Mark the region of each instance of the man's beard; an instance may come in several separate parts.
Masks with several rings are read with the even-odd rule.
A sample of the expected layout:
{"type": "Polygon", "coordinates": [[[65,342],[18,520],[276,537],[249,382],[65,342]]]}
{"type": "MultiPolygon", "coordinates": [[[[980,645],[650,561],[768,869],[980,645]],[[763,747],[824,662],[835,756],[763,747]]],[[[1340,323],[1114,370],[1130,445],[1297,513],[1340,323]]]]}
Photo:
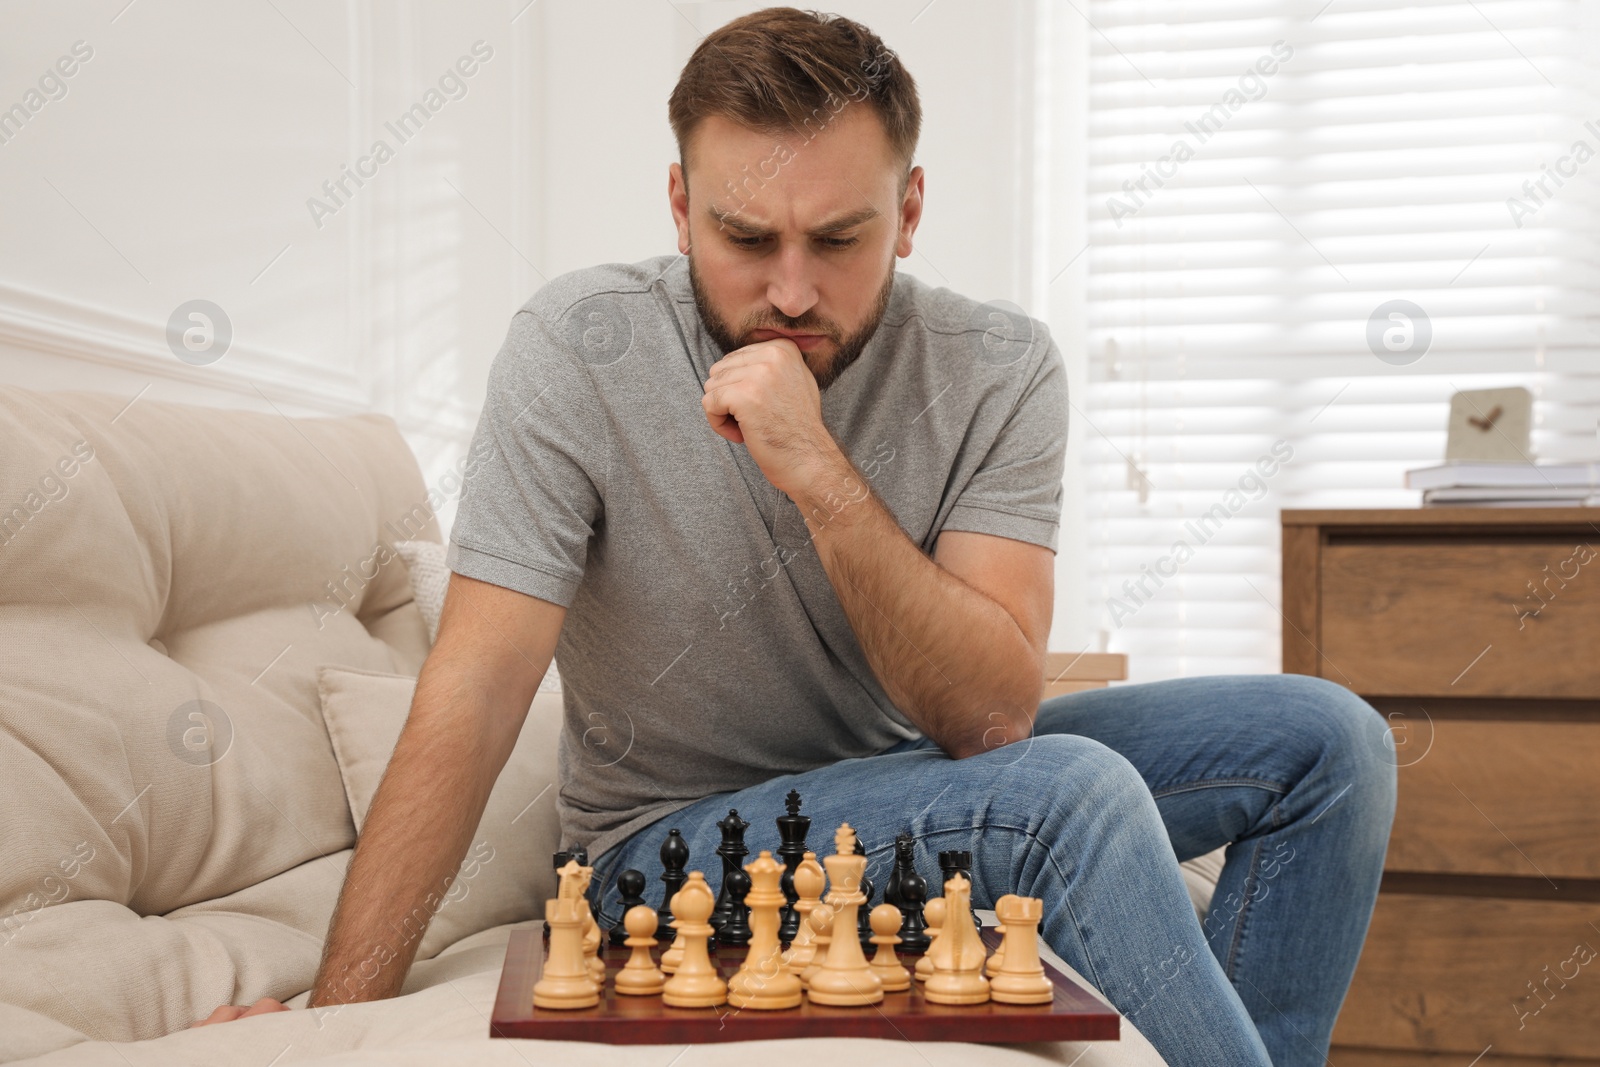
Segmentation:
{"type": "Polygon", "coordinates": [[[802,355],[817,381],[819,391],[827,389],[847,367],[857,360],[879,326],[890,302],[894,284],[893,259],[874,306],[863,327],[843,337],[837,325],[808,312],[797,318],[791,318],[770,307],[768,316],[752,316],[737,332],[714,310],[706,296],[691,253],[688,257],[690,282],[699,315],[707,331],[724,355],[754,342],[745,339],[758,329],[778,329],[801,333],[825,334],[833,344],[834,353],[827,365],[820,368],[811,363],[811,354],[802,351],[802,355]]]}

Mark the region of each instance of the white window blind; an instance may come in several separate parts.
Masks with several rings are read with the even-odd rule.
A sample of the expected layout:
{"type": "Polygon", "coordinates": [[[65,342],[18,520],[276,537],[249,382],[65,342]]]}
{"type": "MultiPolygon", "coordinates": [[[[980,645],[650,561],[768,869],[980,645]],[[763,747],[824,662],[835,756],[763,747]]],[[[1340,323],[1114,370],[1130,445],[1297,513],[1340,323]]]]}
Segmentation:
{"type": "Polygon", "coordinates": [[[1420,494],[1403,489],[1403,471],[1442,460],[1449,397],[1455,390],[1523,384],[1535,392],[1534,451],[1541,460],[1600,457],[1600,326],[1596,212],[1600,207],[1600,110],[1594,3],[1570,0],[1420,4],[1094,1],[1082,9],[1093,25],[1089,129],[1089,390],[1077,407],[1092,426],[1085,455],[1090,616],[1109,650],[1129,652],[1134,679],[1280,669],[1280,507],[1416,507],[1420,494]],[[1376,355],[1367,337],[1373,312],[1400,299],[1423,313],[1381,318],[1376,355]],[[1431,332],[1429,348],[1414,362],[1417,340],[1431,332]]]}

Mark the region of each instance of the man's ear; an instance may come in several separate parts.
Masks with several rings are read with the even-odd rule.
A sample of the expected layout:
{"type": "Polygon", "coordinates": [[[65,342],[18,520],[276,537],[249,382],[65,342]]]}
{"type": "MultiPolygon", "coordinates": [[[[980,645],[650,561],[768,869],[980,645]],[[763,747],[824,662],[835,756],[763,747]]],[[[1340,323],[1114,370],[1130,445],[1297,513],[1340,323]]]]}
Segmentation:
{"type": "Polygon", "coordinates": [[[902,259],[908,257],[913,249],[912,238],[919,224],[923,208],[924,184],[924,170],[920,165],[912,168],[907,181],[905,193],[900,206],[899,227],[895,249],[895,254],[902,259]]]}
{"type": "Polygon", "coordinates": [[[669,205],[678,234],[679,253],[684,254],[689,252],[688,192],[686,175],[681,165],[676,162],[669,165],[669,205]]]}

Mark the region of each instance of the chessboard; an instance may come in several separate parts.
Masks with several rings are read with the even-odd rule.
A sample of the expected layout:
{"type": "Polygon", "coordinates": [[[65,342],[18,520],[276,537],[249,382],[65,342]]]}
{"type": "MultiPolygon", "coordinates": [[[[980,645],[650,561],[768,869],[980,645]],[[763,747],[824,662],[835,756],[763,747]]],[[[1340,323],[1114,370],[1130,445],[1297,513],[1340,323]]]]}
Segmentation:
{"type": "MultiPolygon", "coordinates": [[[[918,1041],[961,1041],[1001,1043],[1078,1040],[1117,1040],[1120,1035],[1120,1016],[1090,992],[1045,961],[1042,967],[1055,989],[1052,1003],[1014,1006],[993,1001],[966,1007],[930,1003],[915,980],[908,991],[885,993],[880,1003],[862,1007],[830,1007],[804,1000],[799,1007],[779,1010],[739,1009],[727,1004],[706,1008],[667,1007],[660,996],[616,995],[613,977],[629,957],[629,949],[605,944],[599,950],[608,973],[598,1006],[574,1010],[545,1010],[533,1006],[533,988],[542,973],[548,949],[537,924],[512,931],[489,1029],[490,1037],[599,1042],[618,1045],[746,1041],[813,1036],[877,1037],[918,1041]]],[[[711,958],[722,978],[730,978],[742,963],[747,950],[738,946],[717,945],[711,958]]],[[[1002,935],[988,926],[978,933],[990,952],[1000,947],[1002,935]]],[[[910,966],[919,957],[908,953],[900,958],[910,966]]]]}

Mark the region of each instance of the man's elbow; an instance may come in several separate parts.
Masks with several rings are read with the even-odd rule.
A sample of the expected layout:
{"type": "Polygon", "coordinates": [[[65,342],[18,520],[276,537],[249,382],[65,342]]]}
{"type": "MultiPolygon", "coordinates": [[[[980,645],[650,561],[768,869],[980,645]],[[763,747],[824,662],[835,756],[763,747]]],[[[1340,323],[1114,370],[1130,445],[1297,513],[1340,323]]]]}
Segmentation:
{"type": "Polygon", "coordinates": [[[1032,736],[1034,721],[1042,691],[1042,683],[1038,688],[1010,693],[995,699],[981,718],[971,723],[945,746],[947,753],[956,759],[963,759],[1000,749],[1025,740],[1032,736]]]}

